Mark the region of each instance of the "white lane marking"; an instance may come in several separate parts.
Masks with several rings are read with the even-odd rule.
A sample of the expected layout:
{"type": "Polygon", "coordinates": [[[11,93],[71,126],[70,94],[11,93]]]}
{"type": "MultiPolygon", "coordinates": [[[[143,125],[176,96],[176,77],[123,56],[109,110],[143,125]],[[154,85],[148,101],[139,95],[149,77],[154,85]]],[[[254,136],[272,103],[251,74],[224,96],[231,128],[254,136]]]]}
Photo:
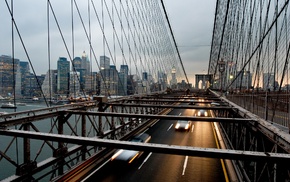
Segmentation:
{"type": "Polygon", "coordinates": [[[180,117],[182,113],[180,113],[179,115],[180,117]]]}
{"type": "Polygon", "coordinates": [[[85,182],[87,180],[94,174],[99,170],[110,161],[110,159],[108,160],[95,170],[83,179],[81,182],[85,182]]]}
{"type": "Polygon", "coordinates": [[[172,123],[167,130],[168,132],[170,130],[173,125],[172,123]]]}
{"type": "Polygon", "coordinates": [[[141,168],[146,161],[147,161],[150,156],[151,156],[152,152],[150,152],[147,157],[146,157],[142,163],[139,167],[138,170],[141,169],[141,168]]]}
{"type": "Polygon", "coordinates": [[[194,125],[192,125],[191,131],[192,133],[194,129],[194,125]]]}
{"type": "Polygon", "coordinates": [[[150,127],[153,127],[157,122],[157,121],[153,123],[150,127]]]}
{"type": "Polygon", "coordinates": [[[183,167],[183,170],[182,175],[186,174],[185,173],[185,172],[187,165],[188,160],[188,156],[186,156],[185,159],[183,167]]]}

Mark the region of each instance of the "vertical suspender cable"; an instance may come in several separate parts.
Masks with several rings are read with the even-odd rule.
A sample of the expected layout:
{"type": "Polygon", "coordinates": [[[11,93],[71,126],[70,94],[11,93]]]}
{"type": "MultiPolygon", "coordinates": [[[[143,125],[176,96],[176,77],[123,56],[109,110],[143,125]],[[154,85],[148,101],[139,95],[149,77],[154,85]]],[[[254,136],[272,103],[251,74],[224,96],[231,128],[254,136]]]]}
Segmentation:
{"type": "MultiPolygon", "coordinates": [[[[13,69],[12,67],[13,71],[12,80],[13,88],[12,86],[13,90],[13,95],[14,99],[13,97],[14,106],[16,106],[16,99],[15,84],[16,83],[15,78],[15,54],[14,56],[15,52],[14,37],[14,24],[13,26],[14,13],[13,0],[11,0],[11,6],[12,18],[11,16],[12,20],[11,25],[12,31],[11,29],[12,33],[12,63],[13,69]]],[[[14,107],[14,112],[16,112],[16,107],[14,107]]],[[[19,68],[19,65],[18,66],[19,68]]]]}
{"type": "MultiPolygon", "coordinates": [[[[90,78],[91,82],[91,94],[93,95],[94,92],[95,94],[95,89],[94,85],[95,81],[95,78],[93,74],[93,71],[92,66],[93,68],[92,61],[92,50],[90,46],[90,54],[89,52],[90,56],[89,55],[90,59],[89,57],[90,61],[89,59],[90,63],[90,67],[91,79],[90,78]]],[[[90,4],[89,0],[88,1],[88,16],[89,32],[89,42],[91,42],[91,18],[90,13],[91,15],[90,10],[90,4]]]]}
{"type": "Polygon", "coordinates": [[[49,84],[49,95],[50,101],[49,105],[51,108],[52,90],[52,86],[51,75],[52,77],[51,72],[51,59],[50,44],[50,19],[49,15],[50,17],[49,10],[49,4],[47,1],[47,32],[48,36],[47,34],[48,51],[47,49],[48,53],[48,66],[49,70],[48,68],[49,84]]]}
{"type": "MultiPolygon", "coordinates": [[[[73,0],[71,0],[71,23],[72,33],[71,31],[72,37],[72,59],[74,60],[75,56],[74,40],[74,20],[73,5],[73,0]]],[[[74,71],[73,72],[73,80],[74,78],[73,83],[74,85],[73,86],[74,98],[76,98],[76,92],[75,77],[74,75],[78,73],[77,72],[76,70],[74,71]]],[[[70,93],[70,72],[68,76],[69,78],[68,85],[67,90],[68,88],[67,94],[67,96],[68,98],[68,94],[70,93]]],[[[74,66],[74,61],[73,61],[71,62],[73,63],[72,66],[74,66]]],[[[80,81],[79,79],[80,85],[82,85],[80,81]]]]}
{"type": "MultiPolygon", "coordinates": [[[[13,23],[14,19],[13,4],[13,0],[11,0],[11,25],[12,41],[11,39],[12,43],[12,53],[13,69],[13,86],[14,94],[13,92],[14,100],[14,105],[16,104],[15,101],[15,79],[14,72],[15,74],[14,67],[14,21],[13,23]]],[[[19,155],[18,150],[19,152],[18,147],[18,139],[16,136],[16,150],[17,164],[19,164],[19,155]]],[[[16,108],[14,108],[14,112],[16,112],[16,108]]],[[[18,126],[15,126],[15,129],[17,129],[16,127],[18,126]]]]}

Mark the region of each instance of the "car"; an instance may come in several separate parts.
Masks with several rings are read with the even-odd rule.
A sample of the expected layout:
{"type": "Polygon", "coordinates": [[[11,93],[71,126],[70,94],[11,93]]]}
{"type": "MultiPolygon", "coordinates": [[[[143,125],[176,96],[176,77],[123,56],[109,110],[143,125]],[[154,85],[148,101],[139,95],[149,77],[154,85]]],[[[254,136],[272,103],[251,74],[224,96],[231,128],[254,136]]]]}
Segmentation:
{"type": "Polygon", "coordinates": [[[202,117],[207,117],[208,116],[208,112],[204,110],[199,110],[197,114],[199,117],[204,116],[202,117]]]}
{"type": "Polygon", "coordinates": [[[175,125],[175,130],[184,130],[189,131],[191,127],[192,124],[191,121],[182,120],[178,120],[175,125]]]}
{"type": "Polygon", "coordinates": [[[197,100],[200,102],[204,102],[205,100],[201,98],[197,100]]]}
{"type": "MultiPolygon", "coordinates": [[[[140,157],[143,153],[143,151],[128,150],[122,149],[120,149],[115,152],[115,154],[111,157],[111,161],[114,161],[125,162],[129,164],[130,164],[136,159],[140,157]]],[[[142,133],[142,134],[137,135],[133,137],[128,141],[132,142],[136,142],[147,143],[150,141],[151,137],[150,135],[146,133],[142,133]]]]}
{"type": "Polygon", "coordinates": [[[220,104],[216,102],[211,102],[211,105],[214,106],[220,106],[220,104]]]}

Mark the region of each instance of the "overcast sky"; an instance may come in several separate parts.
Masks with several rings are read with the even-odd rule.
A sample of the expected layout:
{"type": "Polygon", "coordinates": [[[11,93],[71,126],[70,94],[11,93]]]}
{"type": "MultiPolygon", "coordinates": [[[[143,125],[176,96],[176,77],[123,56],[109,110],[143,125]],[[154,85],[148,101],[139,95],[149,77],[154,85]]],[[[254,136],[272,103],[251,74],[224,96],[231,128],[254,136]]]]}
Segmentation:
{"type": "MultiPolygon", "coordinates": [[[[178,45],[181,57],[189,79],[193,84],[195,74],[203,74],[207,72],[214,19],[215,7],[216,3],[215,0],[163,0],[168,14],[175,38],[178,45]]],[[[33,54],[29,53],[29,56],[32,61],[37,74],[44,74],[48,69],[47,64],[42,61],[43,57],[47,56],[47,49],[43,49],[39,50],[39,43],[47,42],[47,32],[46,23],[42,24],[37,22],[46,22],[46,1],[36,0],[27,0],[23,1],[14,1],[14,7],[15,17],[25,42],[33,42],[33,44],[26,44],[28,52],[33,52],[33,54]],[[35,14],[36,10],[40,13],[35,14]]],[[[0,55],[11,55],[11,23],[5,2],[4,0],[0,1],[0,24],[2,28],[0,30],[0,55]]],[[[65,7],[62,3],[70,0],[58,0],[53,2],[55,6],[60,8],[58,15],[61,16],[59,13],[68,14],[70,13],[70,7],[65,7]]],[[[20,52],[18,51],[15,57],[21,59],[19,60],[28,61],[23,48],[20,52]]],[[[58,58],[53,57],[52,69],[56,69],[56,59],[58,58]]],[[[55,47],[62,44],[61,42],[52,42],[51,44],[55,47]]],[[[77,45],[82,50],[88,50],[88,47],[81,45],[77,45]]],[[[76,55],[81,56],[81,52],[77,52],[76,55]]],[[[15,40],[19,42],[17,36],[15,36],[15,40]]],[[[63,44],[61,49],[64,49],[63,44]]],[[[16,47],[21,45],[19,43],[16,47]]],[[[81,41],[77,39],[76,41],[81,41]]]]}
{"type": "Polygon", "coordinates": [[[183,0],[179,1],[173,0],[164,0],[165,4],[174,34],[175,38],[177,42],[183,63],[190,81],[194,86],[193,80],[195,74],[202,74],[207,73],[209,59],[210,47],[212,35],[214,19],[216,0],[183,0]]]}

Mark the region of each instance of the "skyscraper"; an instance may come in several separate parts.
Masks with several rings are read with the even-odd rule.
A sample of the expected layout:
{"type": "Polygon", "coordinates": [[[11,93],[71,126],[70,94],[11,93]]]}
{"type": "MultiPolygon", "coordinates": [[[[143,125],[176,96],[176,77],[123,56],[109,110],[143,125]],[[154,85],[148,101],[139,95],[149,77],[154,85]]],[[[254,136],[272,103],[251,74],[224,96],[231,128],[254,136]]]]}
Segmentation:
{"type": "Polygon", "coordinates": [[[71,71],[70,74],[70,96],[74,97],[75,99],[76,97],[80,92],[80,84],[78,78],[80,77],[80,73],[79,72],[71,71]]]}
{"type": "Polygon", "coordinates": [[[58,76],[57,79],[57,92],[60,94],[64,94],[68,95],[69,93],[69,79],[70,65],[68,60],[67,62],[67,58],[63,57],[60,57],[57,63],[58,76]]]}
{"type": "Polygon", "coordinates": [[[84,81],[84,85],[81,86],[84,88],[86,92],[90,92],[91,93],[93,89],[93,77],[91,68],[91,64],[85,51],[84,50],[81,59],[82,57],[82,62],[83,66],[82,64],[83,69],[85,69],[84,81]]]}
{"type": "Polygon", "coordinates": [[[78,69],[81,69],[82,67],[82,59],[79,57],[75,57],[73,60],[72,71],[74,71],[78,69]]]}
{"type": "Polygon", "coordinates": [[[110,79],[110,58],[106,56],[100,56],[100,73],[99,71],[100,75],[100,93],[103,95],[107,95],[110,89],[109,87],[110,79]]]}
{"type": "Polygon", "coordinates": [[[111,96],[112,95],[118,95],[118,72],[115,65],[110,65],[109,74],[108,90],[111,96]]]}
{"type": "Polygon", "coordinates": [[[91,64],[90,66],[90,62],[87,55],[85,51],[84,50],[81,58],[82,62],[82,68],[85,69],[86,69],[86,75],[90,75],[91,69],[90,71],[91,64]]]}
{"type": "Polygon", "coordinates": [[[278,84],[275,83],[275,79],[274,75],[275,77],[274,73],[264,73],[263,76],[263,89],[265,90],[269,89],[270,90],[274,90],[275,86],[276,85],[278,84]]]}
{"type": "Polygon", "coordinates": [[[167,77],[166,73],[165,73],[162,71],[158,71],[158,79],[159,89],[158,87],[159,91],[164,90],[166,89],[167,85],[167,77]]]}
{"type": "Polygon", "coordinates": [[[16,73],[18,69],[19,63],[19,59],[14,59],[14,62],[13,59],[11,56],[1,55],[0,58],[0,79],[1,77],[0,86],[0,94],[4,96],[11,95],[14,93],[14,89],[16,80],[16,73]],[[14,73],[13,71],[14,69],[14,73]]]}
{"type": "Polygon", "coordinates": [[[45,76],[42,86],[42,90],[45,97],[49,98],[53,98],[55,96],[57,88],[57,70],[48,70],[45,76]]]}
{"type": "Polygon", "coordinates": [[[86,89],[90,89],[91,83],[92,82],[90,78],[91,74],[90,66],[90,62],[85,52],[84,50],[83,53],[81,57],[75,57],[73,60],[72,71],[80,72],[76,78],[80,83],[80,87],[82,90],[86,89]]]}
{"type": "Polygon", "coordinates": [[[143,81],[148,80],[148,73],[147,72],[143,72],[142,75],[142,79],[143,81]]]}
{"type": "Polygon", "coordinates": [[[119,81],[119,95],[123,96],[127,95],[127,87],[128,71],[128,65],[122,65],[120,66],[119,81]]]}
{"type": "Polygon", "coordinates": [[[27,76],[29,75],[30,71],[29,63],[28,62],[20,61],[19,63],[20,67],[21,79],[21,94],[23,95],[25,91],[24,89],[25,89],[27,82],[28,84],[27,76]]]}
{"type": "Polygon", "coordinates": [[[100,56],[100,70],[109,69],[110,69],[110,58],[106,56],[100,56]]]}
{"type": "Polygon", "coordinates": [[[174,65],[171,72],[171,74],[172,78],[170,82],[171,89],[172,88],[174,89],[177,88],[177,84],[176,73],[176,69],[174,65]]]}

